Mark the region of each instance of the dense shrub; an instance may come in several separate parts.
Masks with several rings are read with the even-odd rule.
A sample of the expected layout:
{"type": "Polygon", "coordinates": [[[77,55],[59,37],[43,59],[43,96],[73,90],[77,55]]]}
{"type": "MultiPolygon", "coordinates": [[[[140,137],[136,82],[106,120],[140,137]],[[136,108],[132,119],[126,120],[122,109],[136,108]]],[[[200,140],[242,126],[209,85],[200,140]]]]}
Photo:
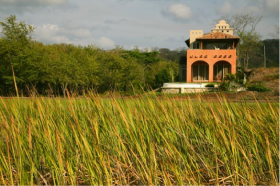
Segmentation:
{"type": "Polygon", "coordinates": [[[229,88],[229,82],[223,82],[219,85],[219,89],[223,91],[227,91],[229,88]]]}
{"type": "Polygon", "coordinates": [[[252,84],[254,85],[249,85],[248,88],[248,90],[252,91],[263,92],[270,91],[270,89],[269,89],[262,84],[252,84]]]}
{"type": "Polygon", "coordinates": [[[264,76],[266,77],[266,79],[270,80],[279,79],[279,74],[273,74],[271,75],[264,76]]]}

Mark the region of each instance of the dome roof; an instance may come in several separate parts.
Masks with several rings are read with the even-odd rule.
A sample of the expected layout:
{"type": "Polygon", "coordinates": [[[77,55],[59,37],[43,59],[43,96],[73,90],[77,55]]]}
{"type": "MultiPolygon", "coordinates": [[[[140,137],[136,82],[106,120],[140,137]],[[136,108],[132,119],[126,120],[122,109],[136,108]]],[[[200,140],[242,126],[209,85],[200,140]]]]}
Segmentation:
{"type": "Polygon", "coordinates": [[[225,20],[221,20],[220,19],[219,24],[227,24],[225,20]]]}

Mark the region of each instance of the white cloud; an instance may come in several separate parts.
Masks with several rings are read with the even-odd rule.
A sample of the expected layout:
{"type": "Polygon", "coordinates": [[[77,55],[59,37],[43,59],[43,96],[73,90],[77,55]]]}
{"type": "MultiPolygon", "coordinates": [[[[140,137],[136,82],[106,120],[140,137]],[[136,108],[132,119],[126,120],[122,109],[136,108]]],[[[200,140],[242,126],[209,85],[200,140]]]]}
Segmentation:
{"type": "Polygon", "coordinates": [[[168,12],[176,17],[180,19],[188,19],[192,17],[192,12],[190,8],[186,5],[182,4],[173,4],[168,7],[168,12]]]}
{"type": "Polygon", "coordinates": [[[53,24],[45,24],[41,26],[35,28],[34,38],[38,41],[46,43],[63,43],[79,45],[85,46],[94,44],[101,47],[102,48],[108,49],[113,48],[115,47],[115,43],[112,39],[105,37],[100,37],[99,39],[95,39],[97,38],[89,29],[83,28],[85,29],[79,28],[73,28],[69,30],[69,29],[53,24]]]}
{"type": "Polygon", "coordinates": [[[115,42],[112,40],[106,37],[101,37],[100,39],[99,37],[98,44],[100,47],[108,49],[109,48],[114,48],[115,46],[115,42]]]}
{"type": "Polygon", "coordinates": [[[60,29],[58,25],[48,24],[46,24],[38,27],[36,27],[34,35],[36,39],[36,40],[48,43],[71,43],[70,39],[66,36],[60,33],[63,31],[60,29]]]}

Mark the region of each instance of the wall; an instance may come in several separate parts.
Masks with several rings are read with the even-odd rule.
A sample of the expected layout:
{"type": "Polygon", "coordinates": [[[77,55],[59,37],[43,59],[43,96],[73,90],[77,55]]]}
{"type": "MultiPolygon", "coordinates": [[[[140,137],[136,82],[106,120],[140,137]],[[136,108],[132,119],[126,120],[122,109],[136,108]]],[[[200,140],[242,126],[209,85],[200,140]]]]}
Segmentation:
{"type": "Polygon", "coordinates": [[[206,87],[208,88],[166,88],[162,87],[162,93],[174,94],[185,93],[196,93],[209,92],[218,91],[218,88],[206,87]]]}
{"type": "Polygon", "coordinates": [[[190,47],[192,50],[192,44],[196,39],[197,38],[203,36],[203,30],[190,30],[190,47]]]}
{"type": "Polygon", "coordinates": [[[213,82],[213,74],[214,72],[213,67],[215,63],[221,61],[225,61],[231,64],[231,73],[234,74],[236,73],[236,50],[234,49],[230,50],[188,50],[187,57],[187,82],[192,82],[192,70],[191,68],[192,64],[198,61],[202,61],[206,62],[209,66],[209,82],[213,82]]]}

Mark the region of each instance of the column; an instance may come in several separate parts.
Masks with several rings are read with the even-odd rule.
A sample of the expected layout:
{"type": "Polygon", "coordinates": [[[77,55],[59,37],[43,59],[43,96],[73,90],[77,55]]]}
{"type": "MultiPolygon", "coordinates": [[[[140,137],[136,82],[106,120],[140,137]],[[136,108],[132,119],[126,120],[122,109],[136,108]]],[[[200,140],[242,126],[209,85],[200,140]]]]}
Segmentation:
{"type": "Polygon", "coordinates": [[[236,74],[236,63],[231,63],[231,74],[236,74]]]}
{"type": "Polygon", "coordinates": [[[191,78],[192,74],[191,64],[193,63],[188,62],[187,64],[187,68],[186,73],[187,77],[186,80],[187,78],[187,83],[193,82],[192,81],[192,76],[191,78]]]}
{"type": "Polygon", "coordinates": [[[209,82],[213,82],[213,81],[214,67],[213,69],[214,65],[210,63],[209,66],[209,82]]]}

